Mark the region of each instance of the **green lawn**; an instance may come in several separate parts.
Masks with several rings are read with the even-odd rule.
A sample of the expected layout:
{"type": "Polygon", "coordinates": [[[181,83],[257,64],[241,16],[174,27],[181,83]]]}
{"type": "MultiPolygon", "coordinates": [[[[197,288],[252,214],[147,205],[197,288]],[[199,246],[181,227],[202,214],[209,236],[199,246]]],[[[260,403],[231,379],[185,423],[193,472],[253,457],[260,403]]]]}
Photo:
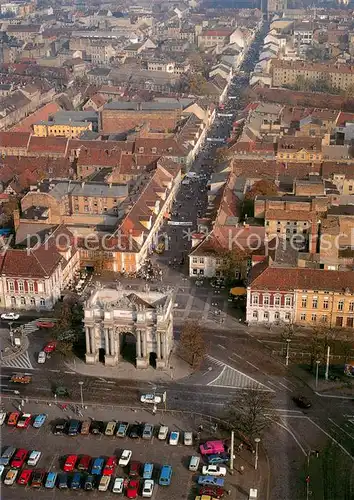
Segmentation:
{"type": "Polygon", "coordinates": [[[305,479],[308,474],[310,477],[309,489],[310,491],[309,500],[354,500],[354,461],[344,454],[340,448],[330,440],[325,448],[322,448],[318,458],[311,455],[308,468],[307,459],[304,465],[304,498],[306,498],[306,484],[305,479]]]}

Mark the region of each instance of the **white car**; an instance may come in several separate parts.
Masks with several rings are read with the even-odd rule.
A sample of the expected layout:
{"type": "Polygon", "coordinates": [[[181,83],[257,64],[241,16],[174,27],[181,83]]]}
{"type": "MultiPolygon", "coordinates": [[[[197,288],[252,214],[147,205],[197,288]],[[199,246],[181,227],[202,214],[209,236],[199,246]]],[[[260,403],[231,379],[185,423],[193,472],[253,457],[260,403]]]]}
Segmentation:
{"type": "Polygon", "coordinates": [[[46,353],[44,351],[40,351],[38,355],[38,357],[37,361],[40,365],[41,364],[45,363],[46,359],[46,353]]]}
{"type": "Polygon", "coordinates": [[[178,445],[179,437],[179,432],[177,431],[173,431],[170,433],[169,444],[172,445],[178,445]]]}
{"type": "Polygon", "coordinates": [[[119,477],[115,478],[114,484],[112,490],[113,493],[123,493],[124,483],[124,479],[122,478],[117,478],[119,477]]]}
{"type": "Polygon", "coordinates": [[[4,471],[5,467],[4,465],[0,465],[0,480],[2,476],[2,475],[4,471]]]}
{"type": "Polygon", "coordinates": [[[143,485],[142,492],[142,497],[149,498],[151,498],[153,494],[154,488],[154,481],[152,480],[145,480],[143,485]]]}
{"type": "Polygon", "coordinates": [[[165,440],[167,438],[169,429],[168,428],[168,427],[163,425],[159,427],[158,438],[160,440],[165,440]]]}
{"type": "Polygon", "coordinates": [[[132,456],[132,451],[130,450],[124,450],[119,460],[119,465],[123,467],[127,466],[132,456]]]}
{"type": "Polygon", "coordinates": [[[184,432],[184,445],[191,446],[193,443],[193,433],[191,432],[184,432]]]}
{"type": "Polygon", "coordinates": [[[3,424],[5,420],[7,415],[6,412],[1,412],[0,415],[0,425],[4,425],[3,424]]]}
{"type": "Polygon", "coordinates": [[[27,464],[30,466],[35,466],[37,465],[39,461],[41,456],[41,452],[39,451],[33,450],[30,454],[27,460],[27,464]]]}
{"type": "Polygon", "coordinates": [[[141,396],[140,400],[142,403],[146,403],[155,404],[161,403],[162,400],[160,396],[153,394],[145,394],[141,396]]]}
{"type": "Polygon", "coordinates": [[[7,485],[13,485],[15,481],[19,471],[18,469],[13,469],[12,467],[7,473],[4,480],[4,484],[7,485]]]}
{"type": "Polygon", "coordinates": [[[202,467],[202,474],[204,475],[217,476],[226,476],[227,470],[225,467],[217,465],[207,465],[202,467]]]}
{"type": "Polygon", "coordinates": [[[9,313],[5,313],[1,314],[1,319],[6,320],[10,320],[10,321],[14,320],[18,320],[20,316],[18,313],[15,313],[11,312],[9,313]]]}

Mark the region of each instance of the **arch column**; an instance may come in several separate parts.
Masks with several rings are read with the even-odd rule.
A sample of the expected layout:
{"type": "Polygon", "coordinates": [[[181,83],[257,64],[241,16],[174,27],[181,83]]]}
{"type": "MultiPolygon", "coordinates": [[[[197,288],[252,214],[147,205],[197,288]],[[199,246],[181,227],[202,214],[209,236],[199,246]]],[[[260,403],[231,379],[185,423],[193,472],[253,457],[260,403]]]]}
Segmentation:
{"type": "Polygon", "coordinates": [[[118,364],[119,358],[117,350],[116,339],[117,335],[119,339],[120,332],[115,332],[113,328],[105,328],[105,341],[106,347],[105,364],[108,366],[114,366],[118,364]]]}
{"type": "Polygon", "coordinates": [[[146,340],[146,331],[143,331],[138,329],[137,332],[137,353],[136,364],[137,368],[147,368],[149,365],[149,360],[147,355],[146,340]]]}
{"type": "Polygon", "coordinates": [[[86,339],[86,352],[85,359],[87,364],[93,364],[97,363],[98,359],[98,350],[96,349],[95,330],[95,326],[91,327],[86,327],[86,333],[85,331],[86,339]]]}

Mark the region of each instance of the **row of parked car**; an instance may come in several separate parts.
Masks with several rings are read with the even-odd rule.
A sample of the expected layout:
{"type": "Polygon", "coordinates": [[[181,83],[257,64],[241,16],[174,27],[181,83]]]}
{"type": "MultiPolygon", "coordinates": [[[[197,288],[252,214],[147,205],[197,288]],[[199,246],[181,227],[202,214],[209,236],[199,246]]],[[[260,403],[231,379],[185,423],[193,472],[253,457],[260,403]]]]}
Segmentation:
{"type": "Polygon", "coordinates": [[[16,411],[8,414],[5,412],[0,412],[0,425],[2,425],[6,422],[8,426],[26,429],[31,425],[35,428],[39,428],[42,427],[46,420],[47,416],[46,414],[33,415],[29,413],[23,413],[16,411]]]}
{"type": "Polygon", "coordinates": [[[41,469],[32,469],[28,467],[37,466],[41,456],[41,452],[35,450],[31,452],[25,449],[20,449],[10,446],[5,449],[0,459],[0,477],[4,476],[4,484],[10,486],[15,483],[25,486],[29,485],[34,488],[39,488],[43,486],[48,489],[58,488],[63,489],[70,488],[74,490],[83,489],[88,491],[97,487],[99,491],[106,491],[110,488],[113,493],[121,493],[125,492],[128,498],[137,498],[140,491],[142,497],[149,498],[153,495],[155,484],[154,475],[160,486],[169,486],[172,478],[172,468],[169,464],[158,467],[150,463],[141,464],[137,461],[132,461],[132,451],[127,449],[123,451],[118,461],[115,456],[93,458],[88,455],[79,456],[71,454],[66,457],[62,466],[63,472],[58,473],[51,471],[47,472],[41,469]],[[128,477],[114,477],[117,465],[123,468],[128,468],[128,477]],[[5,466],[11,467],[5,472],[5,466]]]}
{"type": "MultiPolygon", "coordinates": [[[[101,421],[93,420],[82,421],[75,419],[66,420],[62,418],[54,423],[53,433],[57,435],[62,434],[67,434],[71,436],[95,434],[93,435],[103,434],[107,436],[115,436],[123,438],[127,436],[133,439],[139,438],[146,439],[152,439],[156,431],[156,437],[160,440],[165,440],[168,438],[169,445],[176,445],[180,442],[181,434],[179,431],[170,431],[167,426],[162,425],[156,430],[153,424],[145,423],[140,423],[130,424],[127,422],[122,422],[110,421],[106,423],[101,421]]],[[[183,433],[183,441],[184,445],[191,446],[193,443],[193,433],[188,431],[183,433]]]]}

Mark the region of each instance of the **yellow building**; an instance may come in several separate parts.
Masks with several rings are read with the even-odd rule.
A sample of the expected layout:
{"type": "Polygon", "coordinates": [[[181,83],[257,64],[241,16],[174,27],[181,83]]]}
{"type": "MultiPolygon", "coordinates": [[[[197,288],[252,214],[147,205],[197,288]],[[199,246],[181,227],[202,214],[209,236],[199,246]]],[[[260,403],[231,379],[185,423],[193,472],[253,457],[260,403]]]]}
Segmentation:
{"type": "Polygon", "coordinates": [[[322,152],[322,139],[319,137],[305,137],[283,136],[278,140],[276,159],[282,162],[297,162],[306,163],[321,162],[323,157],[322,152]]]}
{"type": "Polygon", "coordinates": [[[33,125],[34,131],[34,135],[40,137],[63,137],[73,139],[80,137],[83,132],[88,131],[92,131],[92,123],[87,121],[42,121],[38,123],[33,125]]]}

